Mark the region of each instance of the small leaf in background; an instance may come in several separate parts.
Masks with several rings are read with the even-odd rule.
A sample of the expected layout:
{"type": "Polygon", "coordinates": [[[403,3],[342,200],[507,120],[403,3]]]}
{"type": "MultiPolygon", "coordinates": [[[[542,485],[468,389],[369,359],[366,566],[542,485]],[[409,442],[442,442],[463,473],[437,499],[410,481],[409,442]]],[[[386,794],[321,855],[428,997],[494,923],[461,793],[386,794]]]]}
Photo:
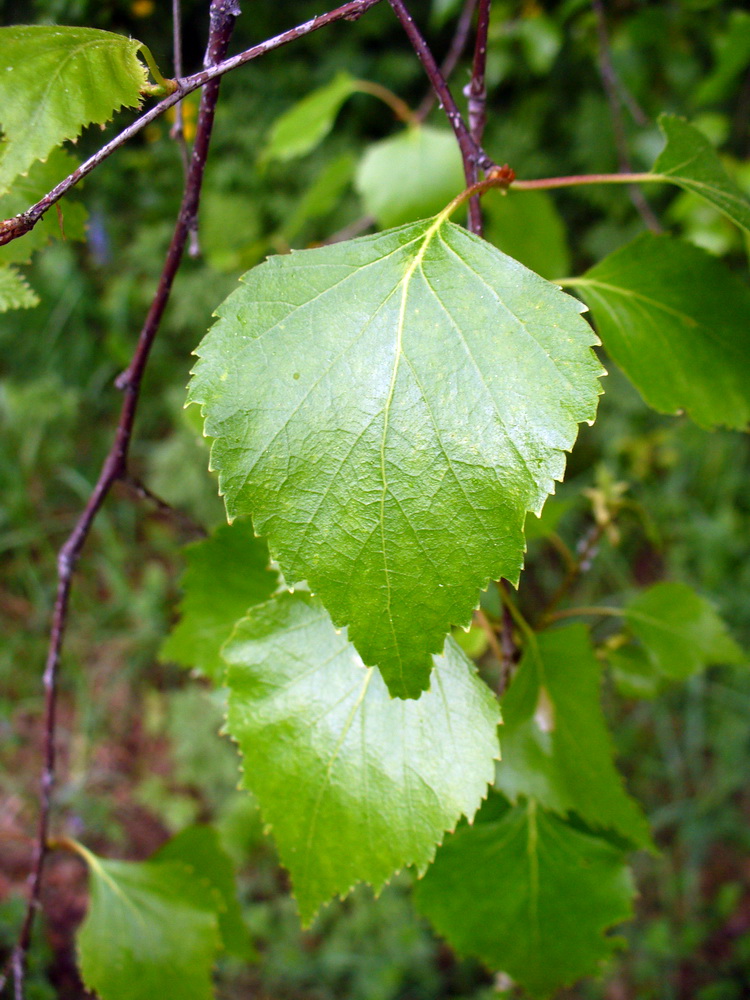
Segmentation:
{"type": "Polygon", "coordinates": [[[393,695],[415,698],[428,686],[433,654],[441,651],[450,625],[466,626],[488,580],[517,580],[524,553],[523,525],[527,509],[539,512],[565,467],[564,451],[575,442],[578,421],[595,418],[601,368],[590,347],[597,340],[580,315],[582,305],[485,242],[441,218],[330,246],[273,257],[249,273],[218,311],[219,319],[200,346],[188,399],[200,404],[229,518],[251,513],[289,585],[307,580],[339,627],[349,626],[349,636],[367,665],[378,665],[393,695]]]}
{"type": "Polygon", "coordinates": [[[454,827],[461,815],[472,817],[494,776],[499,712],[495,698],[458,647],[450,640],[443,657],[436,657],[432,689],[416,701],[392,700],[377,670],[365,668],[343,631],[335,630],[320,603],[307,595],[287,593],[257,608],[238,624],[224,651],[230,695],[227,729],[242,748],[245,784],[256,794],[264,819],[272,831],[283,863],[289,869],[302,921],[308,925],[321,905],[337,894],[343,896],[359,881],[367,881],[378,891],[396,871],[410,864],[424,871],[445,831],[454,827]]]}
{"type": "Polygon", "coordinates": [[[77,936],[80,969],[85,986],[105,1000],[154,1000],[157,996],[176,1000],[211,1000],[213,994],[211,973],[216,954],[221,945],[215,893],[192,874],[182,861],[158,861],[134,862],[107,860],[97,857],[79,845],[78,849],[88,864],[90,897],[88,912],[77,936]]]}
{"type": "Polygon", "coordinates": [[[664,114],[659,117],[659,125],[668,142],[654,164],[652,174],[695,193],[718,208],[740,227],[750,232],[750,200],[729,177],[709,140],[696,128],[681,118],[664,114]]]}
{"type": "Polygon", "coordinates": [[[24,278],[15,268],[8,266],[0,266],[0,313],[13,309],[20,309],[31,308],[39,304],[39,299],[33,290],[29,287],[24,278]]]}
{"type": "Polygon", "coordinates": [[[363,200],[365,211],[376,219],[381,226],[395,226],[434,215],[447,205],[466,185],[460,153],[453,132],[421,126],[407,128],[395,136],[371,145],[364,154],[357,171],[355,185],[363,200]]]}
{"type": "MultiPolygon", "coordinates": [[[[87,212],[82,203],[65,198],[43,216],[30,232],[0,247],[0,263],[27,263],[31,260],[32,254],[52,241],[62,239],[80,241],[85,241],[87,212]]],[[[12,190],[0,196],[0,219],[10,218],[24,211],[39,200],[79,166],[79,161],[65,149],[53,149],[45,162],[37,161],[30,168],[27,175],[15,179],[12,190]]]]}
{"type": "Polygon", "coordinates": [[[605,348],[651,406],[667,414],[686,410],[694,421],[705,428],[723,425],[743,430],[750,422],[750,288],[721,263],[701,249],[668,236],[645,233],[593,267],[583,277],[570,280],[588,302],[605,348]]]}
{"type": "Polygon", "coordinates": [[[188,546],[185,551],[187,567],[181,582],[185,594],[179,608],[181,618],[160,649],[160,658],[198,669],[216,683],[222,683],[225,666],[219,652],[237,620],[253,606],[267,600],[277,587],[278,578],[268,567],[269,559],[266,543],[255,537],[251,523],[247,521],[221,526],[207,539],[188,546]]]}
{"type": "Polygon", "coordinates": [[[122,35],[91,28],[48,26],[15,26],[0,28],[0,124],[4,134],[0,149],[0,193],[7,191],[16,175],[26,173],[35,160],[44,160],[53,148],[66,140],[75,140],[86,125],[106,123],[120,107],[138,107],[148,74],[138,55],[142,43],[122,35]]]}
{"type": "Polygon", "coordinates": [[[647,821],[636,801],[625,792],[622,778],[613,763],[613,746],[600,704],[601,665],[595,656],[586,627],[578,624],[539,633],[534,644],[528,645],[519,668],[503,700],[503,760],[499,766],[496,785],[513,803],[524,797],[536,799],[542,807],[563,815],[576,812],[591,828],[615,831],[638,847],[652,847],[647,821]]]}
{"type": "Polygon", "coordinates": [[[654,664],[664,677],[682,680],[712,664],[740,664],[746,657],[729,634],[725,624],[710,604],[687,585],[680,583],[659,583],[641,593],[626,605],[624,612],[625,619],[635,635],[640,641],[654,664]]]}
{"type": "Polygon", "coordinates": [[[286,161],[308,154],[328,135],[343,104],[357,89],[357,81],[346,72],[340,72],[331,82],[313,91],[283,114],[274,124],[261,158],[262,162],[274,160],[286,161]]]}
{"type": "Polygon", "coordinates": [[[542,276],[551,280],[565,276],[570,272],[571,259],[566,237],[565,227],[552,198],[544,191],[510,191],[504,195],[496,191],[489,191],[482,199],[482,206],[485,213],[485,238],[507,254],[542,276]]]}
{"type": "Polygon", "coordinates": [[[188,873],[209,890],[213,896],[223,947],[227,953],[246,961],[255,957],[255,951],[251,944],[248,930],[244,922],[237,894],[233,863],[220,844],[218,834],[214,828],[206,825],[195,825],[184,830],[162,847],[152,859],[153,863],[175,861],[183,863],[188,873]]]}
{"type": "Polygon", "coordinates": [[[482,822],[482,813],[473,827],[464,826],[446,840],[429,871],[415,889],[417,907],[460,954],[477,956],[493,970],[503,971],[535,997],[544,998],[581,977],[599,971],[602,961],[610,957],[620,941],[605,934],[610,927],[631,917],[633,888],[623,853],[604,840],[576,828],[543,810],[532,799],[505,810],[499,818],[482,822]]]}
{"type": "Polygon", "coordinates": [[[697,104],[712,104],[720,101],[731,95],[738,85],[739,77],[746,72],[750,59],[750,14],[739,9],[729,11],[726,31],[713,37],[712,44],[715,55],[715,64],[710,74],[701,81],[694,94],[694,99],[697,104]]]}
{"type": "Polygon", "coordinates": [[[656,697],[659,693],[664,679],[656,666],[642,647],[632,643],[613,650],[606,650],[606,658],[612,672],[613,679],[619,693],[625,697],[649,699],[656,697]]]}
{"type": "Polygon", "coordinates": [[[297,235],[306,222],[328,214],[336,207],[344,192],[351,182],[354,174],[355,164],[354,157],[349,153],[345,153],[329,162],[315,179],[283,224],[281,232],[284,239],[290,243],[297,235]]]}

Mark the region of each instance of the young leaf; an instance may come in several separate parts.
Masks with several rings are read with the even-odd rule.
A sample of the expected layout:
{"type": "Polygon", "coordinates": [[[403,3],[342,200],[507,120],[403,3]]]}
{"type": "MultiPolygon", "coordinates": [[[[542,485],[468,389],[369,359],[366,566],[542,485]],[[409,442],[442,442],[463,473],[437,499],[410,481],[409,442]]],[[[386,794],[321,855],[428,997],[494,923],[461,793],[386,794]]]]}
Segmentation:
{"type": "Polygon", "coordinates": [[[330,131],[343,104],[358,88],[356,80],[346,72],[340,72],[330,83],[312,92],[282,115],[272,127],[268,143],[262,155],[262,161],[278,160],[285,161],[305,155],[317,146],[330,131]]]}
{"type": "Polygon", "coordinates": [[[428,686],[433,653],[440,652],[450,624],[465,625],[489,579],[517,580],[524,547],[522,531],[526,510],[539,511],[565,467],[564,451],[575,441],[578,421],[595,418],[601,368],[589,346],[597,340],[580,315],[581,305],[480,239],[440,217],[336,245],[274,257],[251,272],[219,309],[220,319],[201,344],[188,399],[201,405],[229,518],[250,512],[289,584],[306,580],[322,599],[337,626],[349,625],[349,635],[367,665],[379,665],[392,695],[414,698],[428,686]]]}
{"type": "Polygon", "coordinates": [[[592,828],[615,831],[639,847],[652,846],[648,824],[638,805],[625,791],[622,778],[613,764],[613,747],[600,704],[601,666],[593,653],[587,629],[581,624],[539,633],[534,644],[528,645],[520,666],[503,701],[503,760],[498,769],[496,785],[513,803],[521,797],[534,797],[542,807],[563,815],[574,812],[592,828]]]}
{"type": "Polygon", "coordinates": [[[654,164],[652,174],[698,195],[715,206],[740,227],[750,232],[750,200],[728,176],[717,154],[708,139],[697,129],[681,118],[664,114],[659,117],[659,125],[666,139],[666,145],[654,164]]]}
{"type": "Polygon", "coordinates": [[[721,425],[742,429],[750,424],[750,325],[750,288],[703,250],[668,236],[646,233],[598,263],[581,278],[571,279],[588,303],[605,347],[652,408],[671,414],[684,409],[702,427],[721,425]]]}
{"type": "Polygon", "coordinates": [[[472,818],[492,778],[499,751],[496,730],[500,719],[496,701],[459,648],[449,640],[444,657],[436,657],[433,689],[416,701],[391,700],[378,671],[365,667],[344,633],[335,630],[320,603],[309,595],[285,594],[256,609],[239,623],[224,649],[230,693],[227,728],[244,753],[244,782],[256,795],[266,822],[274,833],[281,860],[290,871],[302,920],[308,924],[322,904],[335,894],[344,895],[359,881],[368,881],[378,890],[396,870],[411,864],[424,871],[446,829],[453,828],[462,814],[472,818]]]}
{"type": "Polygon", "coordinates": [[[211,970],[220,941],[215,898],[211,888],[201,883],[181,861],[124,862],[103,859],[78,846],[89,867],[90,902],[87,915],[77,935],[80,969],[85,985],[105,1000],[152,1000],[156,997],[168,997],[172,1000],[208,1000],[212,997],[211,970]]]}
{"type": "Polygon", "coordinates": [[[363,199],[365,210],[383,226],[395,226],[430,216],[440,211],[465,185],[461,156],[452,132],[419,126],[407,128],[399,134],[370,146],[361,162],[356,175],[355,185],[363,199]]]}
{"type": "Polygon", "coordinates": [[[506,810],[499,819],[461,828],[447,839],[415,893],[416,906],[459,953],[478,956],[492,969],[505,971],[534,997],[545,997],[585,975],[597,972],[602,960],[609,957],[619,941],[603,932],[631,916],[633,888],[623,853],[604,840],[581,831],[541,809],[533,799],[506,810]]]}
{"type": "Polygon", "coordinates": [[[36,307],[39,301],[36,294],[28,285],[23,277],[15,268],[8,266],[0,266],[0,313],[13,309],[36,307]]]}
{"type": "Polygon", "coordinates": [[[35,160],[44,160],[53,148],[66,140],[77,138],[83,127],[91,123],[104,123],[122,106],[135,107],[140,103],[140,93],[147,80],[147,71],[136,55],[142,47],[141,42],[110,32],[88,28],[52,26],[16,26],[0,28],[0,122],[5,136],[0,148],[0,193],[7,191],[16,175],[26,173],[35,160]]]}
{"type": "Polygon", "coordinates": [[[236,621],[252,607],[267,600],[278,586],[278,578],[268,567],[269,558],[266,543],[255,537],[250,522],[238,522],[233,525],[222,525],[207,539],[188,546],[185,551],[187,566],[182,582],[185,595],[180,605],[181,618],[161,647],[160,658],[198,669],[216,683],[222,683],[225,667],[219,651],[231,632],[236,621]]]}
{"type": "Polygon", "coordinates": [[[730,636],[724,623],[710,604],[686,585],[679,583],[659,583],[642,592],[625,606],[625,620],[645,648],[651,660],[663,676],[675,679],[684,679],[712,664],[741,664],[745,658],[742,651],[730,636]]]}

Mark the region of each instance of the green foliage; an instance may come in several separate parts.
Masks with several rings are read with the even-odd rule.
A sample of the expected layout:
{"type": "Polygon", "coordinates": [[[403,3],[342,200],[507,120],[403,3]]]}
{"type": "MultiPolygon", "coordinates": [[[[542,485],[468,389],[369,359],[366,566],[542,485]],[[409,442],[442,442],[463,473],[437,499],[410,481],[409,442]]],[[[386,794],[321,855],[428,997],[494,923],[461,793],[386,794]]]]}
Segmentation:
{"type": "Polygon", "coordinates": [[[10,309],[25,308],[30,308],[38,304],[39,300],[35,293],[31,290],[21,274],[12,266],[0,267],[0,312],[4,312],[10,309]]]}
{"type": "Polygon", "coordinates": [[[542,191],[515,192],[511,189],[506,193],[491,191],[481,200],[486,223],[484,237],[502,251],[549,280],[559,279],[568,274],[571,266],[571,257],[564,223],[550,195],[542,191]]]}
{"type": "Polygon", "coordinates": [[[561,986],[598,971],[602,960],[609,957],[619,941],[602,933],[630,916],[633,887],[621,850],[541,809],[533,798],[512,807],[493,805],[496,816],[457,831],[440,849],[434,863],[416,890],[416,904],[459,952],[479,955],[489,966],[505,971],[534,997],[548,997],[561,986]]]}
{"type": "Polygon", "coordinates": [[[266,822],[273,831],[282,861],[290,871],[302,921],[309,923],[322,903],[334,894],[345,895],[356,881],[368,880],[378,891],[394,872],[407,864],[424,871],[445,831],[453,827],[462,814],[472,818],[494,774],[499,716],[493,697],[457,646],[450,641],[443,657],[436,658],[432,690],[416,701],[391,700],[378,672],[365,667],[344,633],[334,629],[321,603],[303,594],[287,594],[259,607],[238,623],[224,650],[230,690],[228,728],[244,756],[244,780],[257,796],[266,822]]]}
{"type": "Polygon", "coordinates": [[[0,151],[0,193],[6,192],[17,175],[26,173],[36,160],[45,160],[51,151],[65,140],[76,139],[85,125],[105,123],[120,107],[137,107],[147,79],[146,69],[138,58],[142,43],[117,34],[92,29],[49,26],[18,26],[0,28],[0,120],[4,135],[0,151]]]}
{"type": "Polygon", "coordinates": [[[309,153],[328,135],[343,104],[358,88],[357,81],[348,73],[340,71],[330,83],[312,92],[291,108],[274,123],[263,156],[264,161],[293,159],[309,153]]]}
{"type": "Polygon", "coordinates": [[[290,584],[306,579],[322,599],[337,626],[348,625],[350,638],[368,665],[378,665],[393,695],[416,698],[428,686],[432,654],[440,651],[450,624],[467,625],[481,588],[501,576],[517,581],[523,554],[523,524],[527,510],[539,511],[564,469],[564,450],[573,446],[579,421],[594,419],[600,368],[589,347],[595,341],[572,299],[487,244],[440,217],[344,244],[273,258],[250,273],[219,311],[220,318],[201,345],[188,400],[200,403],[229,517],[252,513],[256,530],[268,537],[270,550],[290,584]]]}

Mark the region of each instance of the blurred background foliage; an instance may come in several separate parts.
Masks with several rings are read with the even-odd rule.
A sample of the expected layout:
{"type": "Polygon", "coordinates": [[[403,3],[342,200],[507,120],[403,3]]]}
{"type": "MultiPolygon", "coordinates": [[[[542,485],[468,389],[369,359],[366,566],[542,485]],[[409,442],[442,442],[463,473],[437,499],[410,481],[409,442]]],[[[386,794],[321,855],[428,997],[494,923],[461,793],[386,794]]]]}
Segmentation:
{"type": "MultiPolygon", "coordinates": [[[[403,131],[389,107],[357,92],[342,105],[331,133],[306,156],[274,160],[265,155],[273,122],[298,101],[342,72],[387,86],[415,108],[425,95],[425,79],[386,3],[353,24],[341,22],[225,77],[201,213],[199,258],[185,260],[146,378],[132,456],[136,477],[188,517],[174,519],[122,484],[99,516],[77,575],[61,680],[59,826],[111,855],[142,859],[188,822],[212,821],[238,866],[243,906],[262,960],[248,968],[227,962],[219,969],[220,997],[381,1000],[513,995],[505,980],[453,955],[412,912],[408,876],[398,877],[376,904],[365,887],[327,909],[309,934],[300,932],[287,885],[250,796],[238,792],[235,750],[216,735],[223,719],[220,698],[156,656],[179,594],[180,546],[224,517],[194,413],[182,409],[191,352],[238,275],[270,253],[314,244],[343,229],[368,231],[367,185],[360,162],[368,156],[378,194],[386,199],[401,177],[374,157],[374,144],[403,131]]],[[[0,329],[0,790],[4,803],[0,824],[0,953],[14,940],[28,864],[40,757],[41,670],[54,591],[55,555],[92,488],[113,431],[120,400],[112,382],[130,357],[169,239],[181,191],[181,157],[167,119],[154,124],[89,177],[76,196],[88,208],[87,242],[58,241],[36,254],[26,273],[42,302],[36,309],[4,313],[0,329]]],[[[744,667],[712,669],[648,699],[618,693],[611,678],[603,692],[629,786],[650,812],[661,854],[635,857],[640,894],[637,921],[623,930],[630,947],[602,977],[564,993],[568,998],[737,1000],[750,994],[750,729],[750,678],[744,667]]],[[[559,541],[574,549],[603,508],[613,516],[594,560],[574,591],[577,604],[607,600],[663,578],[685,581],[712,600],[745,648],[750,648],[750,453],[746,436],[703,432],[686,420],[650,412],[623,377],[612,370],[595,427],[583,427],[566,479],[534,534],[519,598],[531,618],[564,577],[559,541]]],[[[600,78],[596,18],[587,0],[496,2],[490,32],[487,150],[523,178],[618,169],[611,114],[600,78]]],[[[654,119],[663,110],[687,116],[720,148],[728,170],[750,190],[750,15],[739,2],[716,0],[617,0],[606,5],[614,65],[636,115],[624,110],[633,169],[648,169],[662,144],[654,119]]],[[[581,271],[640,232],[643,224],[622,187],[584,187],[547,195],[490,196],[486,202],[487,237],[551,279],[581,271]]],[[[149,45],[164,73],[171,73],[171,5],[153,0],[4,0],[1,22],[80,24],[131,34],[149,45]]],[[[32,955],[32,998],[84,996],[74,970],[71,932],[85,909],[85,883],[77,860],[54,858],[46,896],[47,917],[32,955]]],[[[694,196],[656,188],[646,194],[667,227],[747,272],[747,248],[737,230],[694,196]]],[[[318,2],[246,3],[232,47],[237,51],[321,12],[318,2]]],[[[454,0],[413,4],[438,57],[447,52],[461,4],[454,0]]],[[[207,2],[184,0],[185,71],[199,69],[206,29],[207,2]]],[[[89,129],[74,150],[89,154],[129,119],[125,114],[103,132],[89,129]]],[[[439,192],[452,165],[436,156],[421,185],[439,192]]],[[[477,635],[472,638],[488,678],[496,666],[477,635]]],[[[458,97],[469,75],[465,56],[451,80],[458,97]]],[[[188,135],[198,102],[191,97],[184,108],[188,135]]],[[[593,626],[598,639],[608,637],[606,621],[593,626]]],[[[427,124],[446,129],[437,108],[427,124]]]]}

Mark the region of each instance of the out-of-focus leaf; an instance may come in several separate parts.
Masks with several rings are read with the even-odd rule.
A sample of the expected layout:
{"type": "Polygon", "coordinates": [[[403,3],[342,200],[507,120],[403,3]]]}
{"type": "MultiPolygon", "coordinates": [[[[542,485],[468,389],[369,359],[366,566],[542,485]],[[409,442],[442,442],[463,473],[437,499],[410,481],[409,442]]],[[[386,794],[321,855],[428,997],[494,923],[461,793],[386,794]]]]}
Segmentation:
{"type": "Polygon", "coordinates": [[[306,222],[327,214],[336,206],[344,191],[350,183],[354,174],[355,164],[354,158],[349,152],[328,163],[306,192],[283,226],[282,231],[285,240],[291,241],[306,222]]]}
{"type": "Polygon", "coordinates": [[[656,697],[662,686],[664,678],[653,661],[642,647],[634,644],[629,644],[618,649],[606,652],[606,657],[612,672],[612,676],[619,692],[625,697],[650,699],[656,697]]]}
{"type": "Polygon", "coordinates": [[[485,213],[485,238],[501,250],[542,276],[551,280],[565,276],[569,273],[571,260],[564,225],[551,197],[544,191],[515,191],[511,190],[505,195],[495,191],[488,192],[482,199],[482,206],[485,213]]]}
{"type": "Polygon", "coordinates": [[[694,99],[697,104],[710,104],[725,99],[736,85],[738,77],[750,66],[750,14],[740,9],[730,11],[726,32],[716,36],[714,44],[716,63],[711,73],[701,81],[694,95],[694,99]]]}
{"type": "Polygon", "coordinates": [[[39,303],[38,297],[28,285],[22,275],[14,268],[10,266],[0,266],[0,313],[13,309],[31,308],[39,303]]]}
{"type": "Polygon", "coordinates": [[[328,135],[343,104],[357,89],[357,82],[349,73],[341,72],[329,83],[313,91],[283,114],[272,127],[262,158],[264,162],[275,160],[287,161],[308,154],[328,135]]]}

